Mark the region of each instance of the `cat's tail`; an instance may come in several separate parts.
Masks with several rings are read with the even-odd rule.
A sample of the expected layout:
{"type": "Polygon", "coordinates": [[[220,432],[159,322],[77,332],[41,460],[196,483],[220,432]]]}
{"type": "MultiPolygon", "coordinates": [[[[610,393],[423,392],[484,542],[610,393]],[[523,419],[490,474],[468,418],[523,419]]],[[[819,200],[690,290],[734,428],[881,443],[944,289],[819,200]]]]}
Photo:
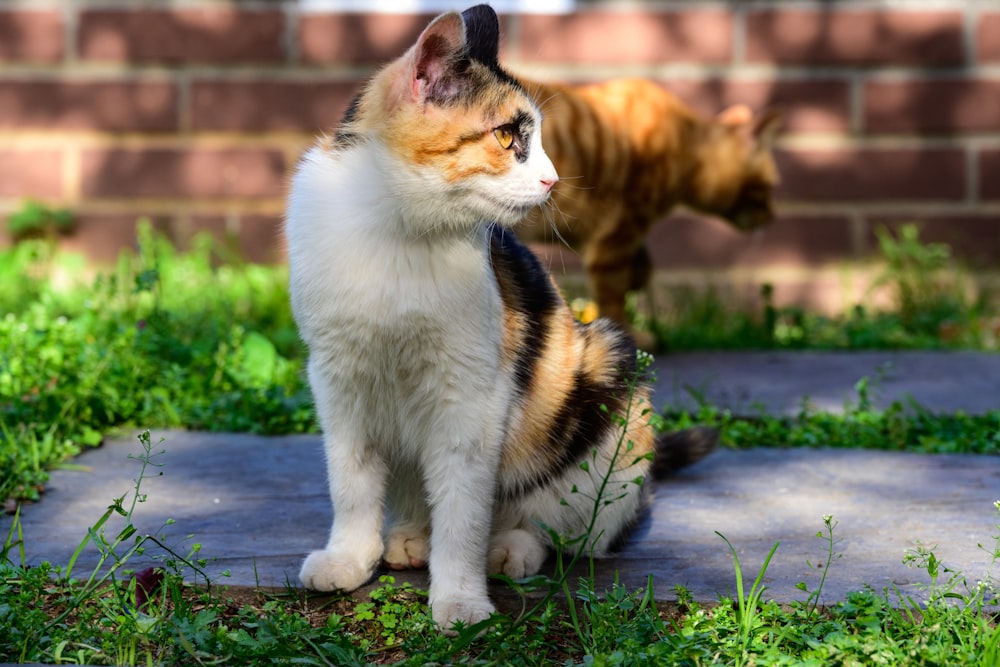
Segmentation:
{"type": "Polygon", "coordinates": [[[653,461],[652,473],[655,478],[664,478],[682,468],[696,463],[712,452],[718,444],[720,432],[717,428],[702,426],[697,426],[679,431],[661,433],[656,436],[656,449],[653,461]]]}

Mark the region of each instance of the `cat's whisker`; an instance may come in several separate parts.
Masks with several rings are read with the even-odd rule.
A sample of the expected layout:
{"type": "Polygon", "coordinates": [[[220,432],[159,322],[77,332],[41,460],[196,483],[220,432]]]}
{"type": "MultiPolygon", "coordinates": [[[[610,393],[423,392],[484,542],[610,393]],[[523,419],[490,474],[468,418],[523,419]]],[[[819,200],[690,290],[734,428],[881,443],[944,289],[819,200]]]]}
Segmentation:
{"type": "Polygon", "coordinates": [[[543,114],[547,114],[546,108],[549,102],[560,95],[562,93],[559,91],[553,91],[549,96],[539,102],[539,108],[542,110],[543,114]]]}
{"type": "Polygon", "coordinates": [[[564,238],[559,229],[555,219],[555,214],[558,213],[564,221],[570,222],[571,218],[560,208],[558,202],[551,198],[546,202],[546,206],[543,210],[543,218],[545,218],[551,230],[557,239],[568,249],[575,253],[577,252],[568,241],[564,238]]]}
{"type": "Polygon", "coordinates": [[[574,177],[568,177],[564,179],[560,177],[560,184],[565,183],[565,187],[575,190],[589,191],[594,189],[594,186],[590,185],[579,185],[571,181],[576,180],[581,180],[585,178],[582,176],[578,176],[574,177]]]}

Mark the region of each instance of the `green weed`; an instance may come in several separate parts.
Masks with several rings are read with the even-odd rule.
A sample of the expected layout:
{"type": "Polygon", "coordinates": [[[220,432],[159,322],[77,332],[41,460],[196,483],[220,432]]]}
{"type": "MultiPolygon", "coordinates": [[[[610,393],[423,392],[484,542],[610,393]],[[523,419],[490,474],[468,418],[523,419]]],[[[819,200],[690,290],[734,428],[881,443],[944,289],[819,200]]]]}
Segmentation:
{"type": "MultiPolygon", "coordinates": [[[[825,562],[820,565],[822,575],[816,589],[809,592],[806,582],[801,582],[796,586],[799,590],[809,593],[805,603],[805,612],[807,617],[812,618],[818,609],[824,586],[834,560],[842,556],[835,551],[837,541],[834,537],[834,531],[838,523],[834,520],[832,515],[825,515],[823,519],[825,531],[816,532],[816,537],[825,541],[827,545],[827,553],[825,562]]],[[[813,569],[813,564],[807,561],[807,566],[813,569]]]]}
{"type": "Polygon", "coordinates": [[[659,430],[678,430],[698,424],[720,428],[722,445],[737,448],[776,447],[823,447],[892,450],[926,453],[963,453],[1000,454],[1000,410],[993,410],[983,414],[968,414],[961,412],[946,414],[934,413],[912,401],[895,401],[883,409],[873,407],[870,396],[871,381],[863,377],[855,386],[856,401],[845,405],[841,414],[814,410],[805,399],[800,411],[792,417],[770,415],[763,411],[755,415],[738,415],[700,399],[696,391],[691,394],[700,401],[696,409],[676,411],[654,416],[654,423],[659,430]]]}
{"type": "Polygon", "coordinates": [[[69,209],[52,207],[34,199],[26,199],[20,207],[8,215],[7,224],[8,230],[13,237],[19,241],[30,238],[51,238],[57,234],[70,234],[75,227],[75,217],[69,209]]]}
{"type": "Polygon", "coordinates": [[[742,568],[736,549],[724,535],[716,531],[717,535],[724,540],[732,555],[734,564],[737,597],[733,606],[736,623],[736,635],[739,651],[737,665],[743,664],[743,659],[746,655],[755,636],[761,628],[758,608],[761,602],[761,598],[766,588],[761,584],[767,568],[779,545],[777,541],[771,548],[749,591],[745,592],[742,568]]]}
{"type": "Polygon", "coordinates": [[[217,265],[215,245],[206,237],[198,239],[190,252],[181,254],[142,225],[138,254],[123,254],[113,269],[88,282],[81,276],[57,281],[43,278],[55,261],[44,243],[24,243],[2,253],[0,274],[24,276],[0,283],[0,498],[35,497],[45,482],[48,469],[85,447],[99,444],[107,431],[139,424],[266,433],[306,431],[313,428],[311,400],[301,378],[300,350],[287,299],[287,269],[243,264],[217,265]]]}

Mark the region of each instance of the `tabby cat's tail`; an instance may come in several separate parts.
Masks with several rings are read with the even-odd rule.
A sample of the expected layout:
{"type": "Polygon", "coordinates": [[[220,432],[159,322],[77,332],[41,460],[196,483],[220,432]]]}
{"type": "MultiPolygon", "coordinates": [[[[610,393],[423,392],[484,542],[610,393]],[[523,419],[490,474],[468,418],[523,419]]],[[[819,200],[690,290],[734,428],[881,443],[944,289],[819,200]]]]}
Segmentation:
{"type": "Polygon", "coordinates": [[[653,460],[652,473],[655,478],[663,478],[684,467],[694,464],[715,450],[719,440],[719,430],[715,427],[697,426],[679,431],[661,433],[657,435],[655,456],[653,460]]]}

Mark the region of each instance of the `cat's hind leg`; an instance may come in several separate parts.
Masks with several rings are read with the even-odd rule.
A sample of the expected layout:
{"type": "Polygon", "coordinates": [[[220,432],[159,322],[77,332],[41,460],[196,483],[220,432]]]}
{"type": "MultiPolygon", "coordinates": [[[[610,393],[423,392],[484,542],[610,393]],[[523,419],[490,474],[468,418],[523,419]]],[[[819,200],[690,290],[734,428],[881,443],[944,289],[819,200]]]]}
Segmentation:
{"type": "Polygon", "coordinates": [[[430,547],[430,515],[426,500],[426,493],[420,476],[413,473],[417,463],[410,461],[397,463],[390,473],[392,483],[387,490],[388,498],[388,515],[386,521],[384,562],[390,569],[397,570],[426,567],[429,559],[430,547]]]}
{"type": "Polygon", "coordinates": [[[515,528],[498,532],[491,538],[487,564],[489,574],[502,574],[515,580],[534,575],[540,571],[549,550],[539,537],[527,530],[515,528]]]}
{"type": "Polygon", "coordinates": [[[419,526],[412,524],[402,524],[390,528],[386,537],[385,544],[384,562],[389,568],[394,570],[417,569],[427,567],[430,551],[430,535],[426,527],[419,526]]]}

